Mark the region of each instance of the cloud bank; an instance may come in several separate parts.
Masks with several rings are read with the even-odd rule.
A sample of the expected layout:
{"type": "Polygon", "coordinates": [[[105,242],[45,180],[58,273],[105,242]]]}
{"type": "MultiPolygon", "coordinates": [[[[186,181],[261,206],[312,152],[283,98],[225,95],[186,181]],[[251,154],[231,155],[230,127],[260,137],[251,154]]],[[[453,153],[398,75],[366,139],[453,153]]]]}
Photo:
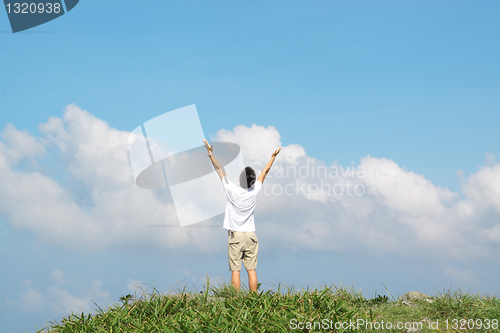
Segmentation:
{"type": "MultiPolygon", "coordinates": [[[[365,251],[396,254],[404,257],[427,256],[464,261],[498,259],[500,240],[500,165],[488,154],[486,165],[467,177],[461,176],[461,194],[437,186],[423,176],[399,166],[395,161],[368,156],[360,158],[359,164],[344,167],[335,163],[329,165],[308,155],[300,144],[284,146],[267,180],[256,211],[256,223],[260,237],[282,251],[314,250],[327,251],[365,251]]],[[[41,241],[65,248],[95,251],[135,247],[161,249],[169,251],[187,250],[220,252],[219,239],[224,232],[217,228],[190,229],[180,228],[150,228],[149,225],[177,224],[175,209],[168,194],[139,188],[134,183],[127,153],[128,132],[116,130],[86,111],[73,104],[67,106],[62,118],[53,117],[39,126],[41,137],[7,125],[1,134],[0,149],[0,213],[18,232],[29,231],[41,241]]],[[[231,130],[219,130],[211,140],[233,142],[240,145],[246,164],[251,165],[259,172],[267,162],[271,154],[282,142],[277,128],[254,125],[250,127],[240,125],[231,130]]],[[[208,194],[220,189],[200,189],[208,194]]]]}
{"type": "MultiPolygon", "coordinates": [[[[492,163],[493,158],[487,154],[488,166],[484,166],[466,179],[461,178],[461,195],[444,188],[437,186],[423,176],[399,166],[392,160],[367,156],[362,158],[357,166],[343,167],[335,163],[328,166],[323,162],[308,156],[299,144],[284,147],[266,183],[268,198],[262,199],[257,209],[265,221],[260,224],[265,234],[277,235],[281,230],[282,243],[279,247],[285,246],[292,249],[349,250],[374,251],[408,256],[429,255],[460,260],[490,259],[498,257],[500,221],[500,164],[492,163]]],[[[275,148],[281,145],[279,132],[273,127],[264,128],[253,124],[252,128],[238,126],[232,131],[220,130],[213,139],[236,142],[240,145],[249,164],[262,168],[275,148]]]]}
{"type": "Polygon", "coordinates": [[[67,280],[63,271],[57,269],[52,272],[52,284],[44,290],[35,287],[33,281],[29,280],[23,280],[20,284],[22,290],[19,299],[5,298],[5,305],[22,313],[43,313],[48,311],[67,314],[68,316],[72,312],[78,313],[85,312],[93,312],[95,309],[95,304],[111,304],[111,296],[109,292],[101,290],[102,285],[101,281],[97,280],[83,283],[76,277],[67,280]],[[83,286],[86,291],[82,292],[83,286]]]}

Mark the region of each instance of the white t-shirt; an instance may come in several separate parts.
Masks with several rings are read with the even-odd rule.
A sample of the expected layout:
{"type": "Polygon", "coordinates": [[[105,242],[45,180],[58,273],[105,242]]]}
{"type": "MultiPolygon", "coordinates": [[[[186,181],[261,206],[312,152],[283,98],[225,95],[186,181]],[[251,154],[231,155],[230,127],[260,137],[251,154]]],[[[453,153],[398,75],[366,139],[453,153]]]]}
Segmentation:
{"type": "Polygon", "coordinates": [[[246,232],[255,231],[254,211],[259,193],[260,194],[262,187],[262,182],[256,180],[253,186],[248,189],[245,189],[233,183],[226,177],[222,181],[222,187],[226,193],[226,207],[223,228],[235,231],[241,231],[246,232]]]}

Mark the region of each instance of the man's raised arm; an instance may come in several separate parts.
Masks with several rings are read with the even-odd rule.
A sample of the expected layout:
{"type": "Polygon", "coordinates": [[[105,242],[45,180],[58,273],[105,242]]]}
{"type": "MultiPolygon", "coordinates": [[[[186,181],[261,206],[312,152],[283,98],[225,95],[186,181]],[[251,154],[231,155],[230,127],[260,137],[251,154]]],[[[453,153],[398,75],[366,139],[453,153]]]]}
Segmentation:
{"type": "Polygon", "coordinates": [[[218,174],[222,180],[225,175],[226,175],[224,171],[216,159],[213,154],[213,145],[210,145],[206,139],[204,139],[203,142],[204,145],[207,150],[208,154],[215,169],[218,174]]]}
{"type": "Polygon", "coordinates": [[[270,160],[261,173],[257,180],[258,180],[262,183],[270,170],[273,164],[276,157],[279,153],[281,149],[281,147],[280,147],[273,153],[270,160]]]}

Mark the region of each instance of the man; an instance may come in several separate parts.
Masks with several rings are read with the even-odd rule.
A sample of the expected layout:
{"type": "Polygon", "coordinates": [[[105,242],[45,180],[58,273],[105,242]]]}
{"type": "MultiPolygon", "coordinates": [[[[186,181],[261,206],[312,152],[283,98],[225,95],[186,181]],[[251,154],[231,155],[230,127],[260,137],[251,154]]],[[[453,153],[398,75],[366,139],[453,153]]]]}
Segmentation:
{"type": "Polygon", "coordinates": [[[278,148],[272,155],[270,160],[257,179],[255,172],[251,167],[246,167],[239,176],[240,187],[228,180],[224,171],[213,155],[213,148],[206,139],[203,142],[206,148],[212,163],[222,182],[222,186],[226,193],[226,208],[223,228],[228,229],[228,254],[230,270],[232,272],[231,283],[236,289],[240,290],[240,281],[241,261],[242,259],[248,274],[249,282],[249,286],[252,291],[256,291],[258,285],[256,272],[258,249],[258,241],[255,233],[254,212],[258,196],[261,191],[263,182],[282,147],[278,148]]]}

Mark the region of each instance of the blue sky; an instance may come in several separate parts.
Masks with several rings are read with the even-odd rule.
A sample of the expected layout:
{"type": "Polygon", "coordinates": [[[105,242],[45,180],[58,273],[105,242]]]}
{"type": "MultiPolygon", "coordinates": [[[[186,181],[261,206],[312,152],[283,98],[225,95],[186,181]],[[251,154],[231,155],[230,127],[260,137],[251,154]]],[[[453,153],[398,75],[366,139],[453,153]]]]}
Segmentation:
{"type": "Polygon", "coordinates": [[[207,138],[232,140],[241,145],[245,157],[259,168],[276,145],[286,146],[281,164],[299,165],[311,160],[331,166],[378,166],[382,176],[369,184],[377,191],[358,199],[262,197],[256,223],[261,246],[258,275],[261,283],[282,281],[299,286],[327,283],[351,285],[369,295],[385,292],[382,282],[395,294],[415,290],[431,293],[448,287],[487,293],[499,293],[496,282],[500,231],[499,157],[500,97],[499,3],[492,1],[477,3],[465,1],[324,1],[222,2],[108,1],[86,0],[55,21],[12,35],[6,13],[0,10],[0,102],[3,154],[6,160],[1,197],[11,204],[0,206],[2,281],[0,288],[1,319],[10,332],[28,330],[86,305],[91,297],[106,306],[131,291],[127,286],[138,280],[167,290],[181,280],[201,286],[206,273],[213,279],[228,279],[224,229],[212,229],[210,241],[200,241],[196,233],[187,235],[184,244],[162,242],[171,230],[148,228],[144,221],[127,219],[109,213],[130,193],[137,197],[151,195],[125,186],[132,172],[119,160],[116,185],[104,174],[92,175],[92,165],[112,165],[116,161],[107,159],[127,133],[146,121],[168,111],[195,103],[207,138]],[[46,177],[40,182],[64,194],[42,204],[54,211],[69,204],[75,212],[37,219],[36,196],[24,198],[38,183],[31,178],[35,172],[46,177]],[[114,237],[106,225],[106,216],[128,225],[114,237]],[[443,235],[429,243],[420,238],[404,243],[414,233],[443,235]],[[78,237],[79,221],[102,234],[78,237]],[[50,300],[52,306],[37,308],[37,299],[50,300]],[[303,223],[325,231],[321,239],[303,223]],[[188,248],[210,248],[205,257],[188,248]],[[473,254],[467,257],[451,244],[458,244],[473,254]],[[354,217],[349,206],[368,213],[354,217]],[[102,137],[101,146],[93,146],[91,137],[102,137]],[[377,245],[377,230],[388,229],[377,245]],[[62,234],[67,219],[76,221],[62,234]],[[289,217],[292,201],[298,210],[289,217]],[[13,195],[13,180],[21,182],[13,195]],[[417,205],[421,198],[436,199],[417,205]],[[297,230],[310,231],[300,238],[297,230]],[[280,232],[286,236],[274,243],[280,232]],[[432,251],[445,253],[435,258],[432,251]],[[83,153],[82,144],[91,148],[83,153]]]}

